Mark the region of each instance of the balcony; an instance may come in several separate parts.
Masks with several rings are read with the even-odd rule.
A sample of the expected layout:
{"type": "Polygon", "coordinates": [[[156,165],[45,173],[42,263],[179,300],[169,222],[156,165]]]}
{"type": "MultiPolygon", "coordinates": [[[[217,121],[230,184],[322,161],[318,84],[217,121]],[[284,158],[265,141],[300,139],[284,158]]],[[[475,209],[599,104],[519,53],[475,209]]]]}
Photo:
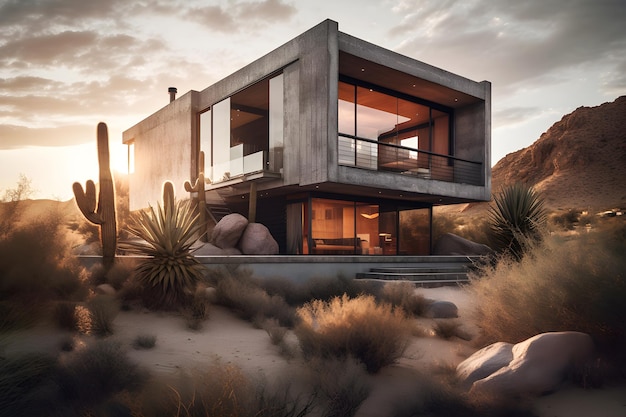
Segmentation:
{"type": "Polygon", "coordinates": [[[484,185],[482,174],[483,166],[481,162],[471,161],[448,155],[437,154],[429,151],[412,149],[408,147],[344,135],[340,135],[338,139],[338,159],[339,165],[350,166],[372,170],[398,173],[404,175],[414,176],[418,178],[480,186],[484,185]]]}

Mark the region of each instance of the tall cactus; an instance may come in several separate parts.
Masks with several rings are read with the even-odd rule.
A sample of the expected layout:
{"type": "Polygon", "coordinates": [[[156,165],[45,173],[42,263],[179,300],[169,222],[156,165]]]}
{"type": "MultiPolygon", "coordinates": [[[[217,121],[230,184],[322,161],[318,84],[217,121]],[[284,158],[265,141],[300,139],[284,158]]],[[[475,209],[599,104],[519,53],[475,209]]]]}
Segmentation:
{"type": "Polygon", "coordinates": [[[113,265],[115,256],[117,241],[114,182],[111,176],[107,124],[100,122],[97,127],[97,139],[99,170],[99,196],[96,202],[96,188],[93,180],[88,180],[84,191],[81,184],[76,181],[73,185],[75,199],[79,209],[88,221],[100,226],[100,235],[102,244],[103,264],[107,270],[113,265]]]}
{"type": "Polygon", "coordinates": [[[200,229],[202,234],[200,238],[203,242],[208,242],[208,236],[206,212],[205,178],[203,173],[204,163],[204,152],[201,150],[199,160],[200,172],[192,187],[191,182],[187,181],[184,183],[184,187],[187,192],[197,192],[197,206],[199,214],[199,220],[201,227],[200,229]]]}

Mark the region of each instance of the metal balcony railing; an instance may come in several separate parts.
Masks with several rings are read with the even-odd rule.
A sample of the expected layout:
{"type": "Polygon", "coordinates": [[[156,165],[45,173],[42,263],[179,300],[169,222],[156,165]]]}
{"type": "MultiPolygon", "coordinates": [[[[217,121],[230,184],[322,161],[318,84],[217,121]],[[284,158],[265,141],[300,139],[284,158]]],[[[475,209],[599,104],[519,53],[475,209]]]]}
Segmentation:
{"type": "Polygon", "coordinates": [[[471,161],[448,155],[443,155],[423,150],[418,150],[398,145],[385,143],[341,134],[338,138],[338,160],[340,165],[357,167],[367,169],[400,173],[426,179],[474,185],[484,185],[482,173],[483,167],[481,162],[471,161]]]}

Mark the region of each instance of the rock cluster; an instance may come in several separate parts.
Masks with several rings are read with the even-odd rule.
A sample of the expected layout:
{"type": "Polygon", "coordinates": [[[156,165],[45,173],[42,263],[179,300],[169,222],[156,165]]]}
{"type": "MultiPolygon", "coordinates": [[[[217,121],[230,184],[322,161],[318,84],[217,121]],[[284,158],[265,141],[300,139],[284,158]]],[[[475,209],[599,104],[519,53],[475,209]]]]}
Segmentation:
{"type": "Polygon", "coordinates": [[[195,248],[194,255],[238,255],[242,254],[251,255],[275,255],[279,253],[279,246],[267,227],[259,223],[249,223],[245,217],[237,213],[233,213],[223,217],[214,228],[211,237],[210,242],[195,248]]]}

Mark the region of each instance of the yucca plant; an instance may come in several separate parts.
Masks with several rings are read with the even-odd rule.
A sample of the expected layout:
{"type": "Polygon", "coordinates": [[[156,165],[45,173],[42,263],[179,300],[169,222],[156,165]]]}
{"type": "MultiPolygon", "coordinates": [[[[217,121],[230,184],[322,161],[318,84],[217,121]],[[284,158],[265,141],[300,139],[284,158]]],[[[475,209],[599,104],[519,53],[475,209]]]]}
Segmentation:
{"type": "Polygon", "coordinates": [[[530,243],[541,239],[541,229],[545,224],[547,216],[544,200],[532,187],[523,184],[517,183],[503,188],[494,198],[495,206],[491,206],[489,211],[490,227],[490,236],[494,249],[502,253],[508,253],[517,259],[521,259],[526,245],[530,243]]]}
{"type": "Polygon", "coordinates": [[[130,234],[140,240],[124,242],[122,248],[132,254],[145,256],[135,270],[137,278],[143,286],[144,294],[144,303],[149,307],[170,309],[180,306],[192,295],[198,281],[202,278],[203,266],[192,255],[191,247],[199,238],[201,226],[188,201],[175,201],[173,183],[165,182],[163,189],[163,207],[158,203],[156,209],[152,206],[146,211],[141,211],[130,219],[127,228],[130,234]]]}

